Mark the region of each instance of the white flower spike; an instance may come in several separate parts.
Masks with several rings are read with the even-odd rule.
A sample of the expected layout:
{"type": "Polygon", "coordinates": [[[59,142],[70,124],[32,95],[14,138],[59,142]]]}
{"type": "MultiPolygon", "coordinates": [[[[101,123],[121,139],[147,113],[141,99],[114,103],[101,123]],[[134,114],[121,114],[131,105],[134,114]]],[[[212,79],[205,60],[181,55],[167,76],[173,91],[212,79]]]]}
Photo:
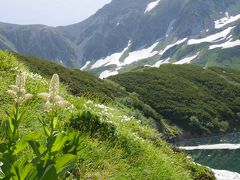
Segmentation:
{"type": "Polygon", "coordinates": [[[66,101],[63,97],[59,96],[59,76],[56,74],[54,74],[50,82],[49,93],[39,93],[38,96],[40,98],[46,101],[47,102],[43,105],[43,109],[48,112],[52,111],[54,107],[55,108],[65,108],[71,105],[68,101],[66,101]]]}
{"type": "Polygon", "coordinates": [[[16,85],[10,85],[9,87],[9,91],[8,89],[7,93],[14,98],[15,102],[18,102],[16,103],[20,104],[32,98],[34,96],[31,94],[26,93],[25,85],[27,76],[26,77],[26,73],[22,72],[18,74],[17,73],[16,80],[16,85]]]}

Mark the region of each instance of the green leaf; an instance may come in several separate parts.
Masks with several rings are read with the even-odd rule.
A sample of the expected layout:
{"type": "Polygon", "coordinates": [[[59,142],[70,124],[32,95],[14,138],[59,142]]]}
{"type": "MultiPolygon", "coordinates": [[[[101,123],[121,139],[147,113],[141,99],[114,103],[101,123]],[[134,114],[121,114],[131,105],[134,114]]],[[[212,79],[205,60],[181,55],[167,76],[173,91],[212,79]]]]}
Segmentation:
{"type": "Polygon", "coordinates": [[[5,112],[10,119],[11,117],[11,116],[9,112],[7,111],[5,111],[5,112]]]}
{"type": "Polygon", "coordinates": [[[45,125],[45,122],[43,117],[39,115],[38,118],[39,122],[43,125],[45,125]]]}
{"type": "Polygon", "coordinates": [[[55,165],[58,177],[63,177],[67,171],[68,171],[74,168],[77,162],[77,156],[71,155],[72,154],[67,154],[65,155],[64,155],[57,159],[55,165]]]}
{"type": "Polygon", "coordinates": [[[41,155],[39,148],[40,148],[40,144],[37,142],[33,140],[29,140],[28,142],[31,147],[36,155],[37,156],[41,155]]]}
{"type": "Polygon", "coordinates": [[[16,145],[16,149],[14,150],[13,155],[16,155],[20,152],[27,147],[28,144],[27,144],[25,140],[22,140],[18,141],[16,145]]]}
{"type": "Polygon", "coordinates": [[[0,146],[0,152],[3,153],[8,150],[8,145],[6,143],[2,143],[1,141],[0,146]]]}
{"type": "Polygon", "coordinates": [[[50,137],[51,135],[50,131],[47,126],[44,126],[44,131],[47,136],[50,137]]]}
{"type": "Polygon", "coordinates": [[[27,108],[25,108],[20,114],[18,117],[17,121],[19,122],[17,123],[20,123],[24,115],[27,110],[27,108]]]}
{"type": "Polygon", "coordinates": [[[57,127],[58,123],[58,119],[59,118],[55,117],[53,119],[53,129],[55,130],[57,127]]]}
{"type": "Polygon", "coordinates": [[[5,120],[2,122],[1,131],[5,137],[6,138],[11,138],[12,137],[12,133],[9,122],[8,120],[5,120]]]}
{"type": "Polygon", "coordinates": [[[68,138],[64,133],[60,133],[62,134],[58,134],[56,138],[54,143],[53,144],[52,148],[52,152],[57,152],[61,150],[68,138]]]}
{"type": "Polygon", "coordinates": [[[29,167],[25,167],[28,169],[28,172],[25,176],[24,180],[30,180],[37,179],[37,168],[34,166],[32,164],[31,168],[29,164],[29,167]]]}
{"type": "Polygon", "coordinates": [[[44,173],[41,177],[38,178],[41,180],[58,180],[55,166],[52,164],[50,165],[46,168],[46,169],[44,173]]]}
{"type": "Polygon", "coordinates": [[[11,132],[14,132],[15,127],[14,129],[14,123],[12,118],[8,118],[10,119],[8,121],[11,132]]]}
{"type": "Polygon", "coordinates": [[[37,179],[37,168],[32,165],[34,164],[29,163],[26,161],[21,161],[23,162],[16,161],[14,164],[13,172],[16,176],[17,174],[18,179],[23,180],[28,180],[37,179]]]}

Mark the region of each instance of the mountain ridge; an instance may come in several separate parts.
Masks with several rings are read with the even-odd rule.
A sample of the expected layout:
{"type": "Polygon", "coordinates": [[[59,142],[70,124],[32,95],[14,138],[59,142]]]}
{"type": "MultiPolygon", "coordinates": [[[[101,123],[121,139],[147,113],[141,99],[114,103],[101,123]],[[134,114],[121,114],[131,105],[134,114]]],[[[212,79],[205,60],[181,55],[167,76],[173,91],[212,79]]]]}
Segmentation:
{"type": "MultiPolygon", "coordinates": [[[[60,63],[70,67],[80,68],[101,77],[106,77],[113,74],[125,72],[133,68],[146,65],[151,66],[157,66],[163,63],[174,63],[178,61],[185,63],[194,63],[206,65],[216,64],[219,65],[232,65],[231,62],[226,62],[227,58],[235,64],[235,60],[229,55],[225,58],[219,60],[216,54],[222,53],[226,56],[225,50],[220,50],[224,46],[233,46],[228,49],[233,49],[239,45],[238,41],[239,37],[240,1],[236,0],[227,1],[223,0],[218,1],[214,0],[207,1],[199,0],[174,0],[170,1],[164,0],[157,1],[153,0],[130,1],[122,0],[114,0],[99,10],[92,16],[81,22],[66,26],[51,27],[42,25],[8,25],[10,30],[6,31],[6,24],[0,23],[0,48],[37,56],[60,63]],[[221,36],[208,42],[189,44],[190,40],[204,38],[210,38],[225,30],[230,27],[234,28],[225,37],[221,36]],[[105,61],[106,62],[97,68],[93,68],[93,64],[105,61]],[[178,43],[186,38],[186,42],[178,43]],[[187,62],[184,58],[191,58],[187,62]],[[207,56],[214,57],[210,60],[207,56]],[[152,6],[149,10],[147,6],[152,6]],[[210,44],[212,49],[208,49],[210,44]]],[[[235,49],[236,58],[239,58],[235,49]]]]}

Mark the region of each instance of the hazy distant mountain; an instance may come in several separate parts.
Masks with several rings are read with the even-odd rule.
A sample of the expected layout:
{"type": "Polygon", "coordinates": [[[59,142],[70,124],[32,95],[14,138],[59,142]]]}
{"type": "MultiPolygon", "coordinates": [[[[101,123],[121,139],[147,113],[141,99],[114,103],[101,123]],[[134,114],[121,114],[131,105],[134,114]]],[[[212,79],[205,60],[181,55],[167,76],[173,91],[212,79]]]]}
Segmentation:
{"type": "Polygon", "coordinates": [[[196,63],[206,65],[225,65],[229,66],[240,67],[240,0],[142,0],[114,0],[101,9],[94,15],[82,22],[77,24],[55,28],[40,25],[24,26],[12,25],[0,23],[0,48],[34,55],[60,62],[68,66],[72,66],[90,71],[102,77],[123,72],[135,67],[147,65],[156,67],[164,63],[196,63]]]}

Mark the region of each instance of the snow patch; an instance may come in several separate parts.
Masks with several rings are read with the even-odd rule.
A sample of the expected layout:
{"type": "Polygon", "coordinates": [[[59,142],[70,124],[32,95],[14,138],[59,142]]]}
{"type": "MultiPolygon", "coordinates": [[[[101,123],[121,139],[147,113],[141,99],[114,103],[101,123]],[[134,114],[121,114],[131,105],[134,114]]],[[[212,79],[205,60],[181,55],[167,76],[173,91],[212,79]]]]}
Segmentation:
{"type": "Polygon", "coordinates": [[[79,69],[81,70],[85,70],[91,62],[89,61],[87,61],[84,66],[79,69]]]}
{"type": "Polygon", "coordinates": [[[212,45],[208,48],[211,50],[217,48],[225,49],[230,48],[237,46],[240,46],[240,40],[232,41],[231,40],[226,42],[225,42],[221,44],[212,45]]]}
{"type": "Polygon", "coordinates": [[[240,174],[237,174],[239,173],[223,170],[210,169],[213,171],[213,172],[217,180],[240,180],[240,174]]]}
{"type": "Polygon", "coordinates": [[[188,45],[198,44],[206,42],[210,42],[209,43],[220,41],[226,39],[226,38],[231,31],[234,27],[230,27],[220,32],[206,37],[201,39],[192,39],[188,41],[188,45]]]}
{"type": "Polygon", "coordinates": [[[111,71],[107,70],[103,72],[102,72],[99,77],[99,78],[103,79],[108,77],[111,76],[119,74],[118,73],[118,71],[111,71]]]}
{"type": "Polygon", "coordinates": [[[183,38],[185,39],[179,40],[175,43],[173,44],[171,44],[165,47],[165,49],[160,51],[159,55],[163,55],[166,51],[177,45],[184,43],[187,39],[188,38],[183,38]]]}
{"type": "Polygon", "coordinates": [[[122,52],[116,53],[113,54],[102,59],[97,60],[91,67],[91,69],[94,69],[102,67],[102,66],[115,65],[119,68],[120,67],[131,64],[140,60],[152,57],[157,54],[158,54],[158,51],[153,51],[156,46],[157,46],[158,42],[155,43],[151,46],[147,48],[131,52],[128,55],[123,62],[121,62],[119,61],[121,57],[126,51],[130,46],[131,44],[129,41],[128,47],[125,48],[122,52]]]}
{"type": "Polygon", "coordinates": [[[183,59],[178,61],[172,64],[187,64],[191,63],[191,61],[195,59],[199,54],[199,52],[197,53],[193,56],[184,58],[183,59]]]}
{"type": "Polygon", "coordinates": [[[186,151],[197,150],[213,150],[217,149],[220,150],[224,149],[233,150],[240,149],[240,144],[212,144],[210,145],[203,145],[193,146],[179,147],[179,149],[188,150],[186,151]]]}
{"type": "Polygon", "coordinates": [[[152,57],[157,54],[158,54],[158,51],[153,51],[154,49],[158,44],[158,42],[155,43],[151,46],[145,49],[143,49],[135,51],[129,53],[129,55],[124,61],[121,65],[122,66],[128,65],[134,63],[132,62],[137,62],[137,61],[152,57]]]}
{"type": "Polygon", "coordinates": [[[122,53],[121,52],[119,53],[115,53],[102,59],[96,61],[91,67],[91,69],[95,69],[103,66],[108,64],[109,63],[114,64],[112,63],[118,64],[118,59],[121,57],[122,53]]]}
{"type": "Polygon", "coordinates": [[[151,67],[157,67],[157,68],[161,66],[163,64],[167,64],[171,62],[169,62],[170,58],[166,58],[168,59],[161,60],[155,63],[154,65],[150,66],[151,67]]]}
{"type": "Polygon", "coordinates": [[[101,59],[97,60],[91,67],[91,69],[94,69],[99,68],[103,66],[111,65],[115,65],[119,66],[122,64],[119,61],[119,60],[124,53],[129,47],[131,44],[130,40],[129,42],[128,45],[125,49],[124,48],[122,52],[115,53],[111,55],[101,59]]]}
{"type": "Polygon", "coordinates": [[[227,25],[240,19],[240,14],[239,14],[235,16],[229,16],[229,15],[226,11],[225,16],[225,17],[221,19],[214,21],[215,25],[215,28],[218,29],[219,29],[227,25]]]}
{"type": "Polygon", "coordinates": [[[145,11],[145,13],[147,13],[154,9],[160,2],[162,0],[159,0],[149,3],[145,11]]]}

